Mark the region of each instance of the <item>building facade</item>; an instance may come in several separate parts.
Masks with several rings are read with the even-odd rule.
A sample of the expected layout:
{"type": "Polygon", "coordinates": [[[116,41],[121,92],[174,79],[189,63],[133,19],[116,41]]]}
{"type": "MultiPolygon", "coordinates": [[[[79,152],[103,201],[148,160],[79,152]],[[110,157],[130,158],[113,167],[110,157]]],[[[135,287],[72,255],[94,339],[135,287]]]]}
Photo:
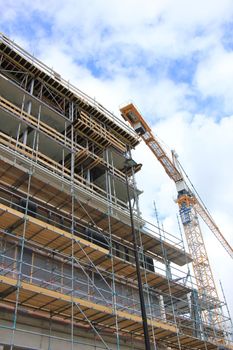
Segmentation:
{"type": "MultiPolygon", "coordinates": [[[[91,349],[144,349],[143,332],[129,203],[132,205],[133,219],[137,237],[137,248],[140,261],[143,290],[152,349],[216,349],[220,347],[233,348],[229,337],[228,318],[221,314],[222,324],[204,323],[203,313],[210,312],[215,306],[216,301],[200,296],[189,274],[182,272],[181,267],[191,262],[191,257],[184,249],[183,241],[146,222],[140,215],[138,205],[140,191],[136,188],[134,178],[136,172],[140,171],[141,165],[135,163],[130,169],[127,162],[131,159],[131,150],[138,145],[138,137],[135,132],[101,105],[67,82],[58,74],[33,57],[2,34],[0,43],[0,204],[0,349],[91,349]]],[[[220,310],[225,303],[217,306],[220,310]]]]}

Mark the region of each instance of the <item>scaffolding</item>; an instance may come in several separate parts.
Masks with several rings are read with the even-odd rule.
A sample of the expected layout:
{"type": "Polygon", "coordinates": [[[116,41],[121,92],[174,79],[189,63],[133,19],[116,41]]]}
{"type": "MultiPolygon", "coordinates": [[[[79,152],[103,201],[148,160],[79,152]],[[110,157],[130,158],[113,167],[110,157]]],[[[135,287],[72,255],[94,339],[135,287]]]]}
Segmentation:
{"type": "Polygon", "coordinates": [[[183,240],[147,222],[141,217],[138,205],[138,198],[141,192],[136,188],[134,175],[142,166],[136,163],[132,174],[127,171],[125,162],[131,155],[129,151],[138,145],[138,136],[120,120],[95,101],[62,79],[61,76],[30,55],[6,37],[1,34],[0,44],[0,209],[0,348],[7,349],[68,349],[143,349],[143,330],[129,206],[132,205],[134,223],[138,239],[138,252],[150,341],[152,349],[218,349],[222,347],[233,349],[229,317],[222,313],[226,303],[199,294],[187,267],[192,257],[185,251],[183,240]],[[222,326],[205,321],[203,314],[216,308],[216,302],[221,313],[222,326]]]}

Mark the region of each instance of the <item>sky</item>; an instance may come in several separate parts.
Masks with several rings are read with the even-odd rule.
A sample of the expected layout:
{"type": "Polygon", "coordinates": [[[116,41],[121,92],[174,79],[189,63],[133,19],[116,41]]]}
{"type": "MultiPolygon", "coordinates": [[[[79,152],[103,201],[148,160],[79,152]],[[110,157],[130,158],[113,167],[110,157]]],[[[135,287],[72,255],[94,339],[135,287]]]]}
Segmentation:
{"type": "MultiPolygon", "coordinates": [[[[0,30],[29,52],[41,60],[86,93],[97,100],[120,118],[119,107],[132,101],[138,108],[167,152],[173,149],[178,153],[180,161],[227,240],[233,245],[233,183],[232,179],[233,123],[233,0],[126,0],[121,2],[114,0],[51,0],[47,1],[9,0],[0,0],[0,30]]],[[[178,235],[177,221],[176,191],[174,183],[170,180],[159,163],[142,142],[133,153],[134,158],[143,165],[141,173],[137,178],[138,187],[143,190],[140,207],[144,217],[156,223],[152,201],[156,202],[159,218],[165,229],[178,235]]],[[[210,262],[218,288],[221,279],[232,316],[233,316],[233,266],[232,261],[210,231],[203,224],[202,228],[210,262]]]]}

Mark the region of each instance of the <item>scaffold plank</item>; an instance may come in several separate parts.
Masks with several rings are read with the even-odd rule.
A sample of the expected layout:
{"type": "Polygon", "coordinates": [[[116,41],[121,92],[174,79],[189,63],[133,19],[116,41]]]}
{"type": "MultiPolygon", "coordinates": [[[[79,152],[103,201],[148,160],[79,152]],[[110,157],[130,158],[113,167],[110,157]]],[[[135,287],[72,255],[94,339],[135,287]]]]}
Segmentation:
{"type": "MultiPolygon", "coordinates": [[[[96,261],[101,268],[106,271],[112,271],[112,262],[115,275],[137,282],[137,278],[135,265],[115,256],[110,259],[109,250],[102,247],[80,237],[79,237],[50,224],[14,209],[3,204],[0,204],[0,211],[1,219],[0,226],[2,230],[9,231],[10,227],[20,220],[19,224],[14,228],[12,233],[29,241],[37,243],[42,247],[47,246],[45,247],[57,251],[61,251],[68,256],[72,256],[72,254],[81,261],[96,261]],[[74,249],[72,245],[72,241],[76,244],[74,249]]],[[[154,272],[147,271],[147,273],[142,275],[143,282],[153,287],[157,287],[164,292],[169,291],[169,287],[174,294],[180,292],[187,294],[189,290],[188,288],[180,284],[171,281],[169,286],[166,277],[154,272]]]]}

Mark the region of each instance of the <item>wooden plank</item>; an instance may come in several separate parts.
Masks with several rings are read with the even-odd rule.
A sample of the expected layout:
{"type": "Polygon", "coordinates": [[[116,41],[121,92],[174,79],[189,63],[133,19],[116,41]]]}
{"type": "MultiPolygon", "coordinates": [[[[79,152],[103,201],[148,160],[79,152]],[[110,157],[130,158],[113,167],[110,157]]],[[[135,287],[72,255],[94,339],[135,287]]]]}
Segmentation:
{"type": "MultiPolygon", "coordinates": [[[[28,292],[36,293],[41,298],[38,300],[48,301],[54,299],[62,301],[65,301],[69,303],[73,302],[78,304],[80,307],[84,307],[90,309],[99,311],[101,313],[112,315],[112,308],[98,304],[93,302],[68,295],[41,287],[33,284],[27,283],[22,281],[20,284],[20,288],[28,292]]],[[[172,332],[176,332],[176,327],[172,325],[167,324],[161,321],[153,320],[148,320],[148,325],[168,330],[172,332]]],[[[141,317],[133,314],[130,314],[124,311],[116,311],[117,316],[133,321],[137,323],[142,323],[141,317]]],[[[9,277],[0,275],[0,282],[6,285],[17,286],[17,280],[9,277]]]]}
{"type": "MultiPolygon", "coordinates": [[[[111,260],[108,256],[109,250],[82,238],[72,234],[48,223],[18,211],[3,204],[0,204],[1,221],[0,226],[2,229],[6,229],[16,223],[18,219],[24,219],[27,225],[24,233],[23,229],[24,225],[23,222],[13,231],[20,236],[25,235],[25,238],[29,241],[33,241],[48,248],[60,251],[69,256],[73,254],[80,260],[88,262],[96,260],[98,265],[102,267],[106,271],[112,271],[112,265],[111,260]],[[73,252],[72,249],[72,239],[76,246],[80,247],[80,249],[73,246],[73,252]]],[[[137,282],[137,278],[135,265],[120,258],[114,256],[112,259],[114,272],[116,276],[123,277],[128,279],[135,283],[137,282]]],[[[141,276],[144,282],[156,287],[165,292],[169,292],[169,287],[166,277],[154,272],[146,271],[146,276],[141,276]]],[[[185,287],[171,282],[169,283],[173,294],[180,290],[186,293],[190,290],[185,287]]]]}

